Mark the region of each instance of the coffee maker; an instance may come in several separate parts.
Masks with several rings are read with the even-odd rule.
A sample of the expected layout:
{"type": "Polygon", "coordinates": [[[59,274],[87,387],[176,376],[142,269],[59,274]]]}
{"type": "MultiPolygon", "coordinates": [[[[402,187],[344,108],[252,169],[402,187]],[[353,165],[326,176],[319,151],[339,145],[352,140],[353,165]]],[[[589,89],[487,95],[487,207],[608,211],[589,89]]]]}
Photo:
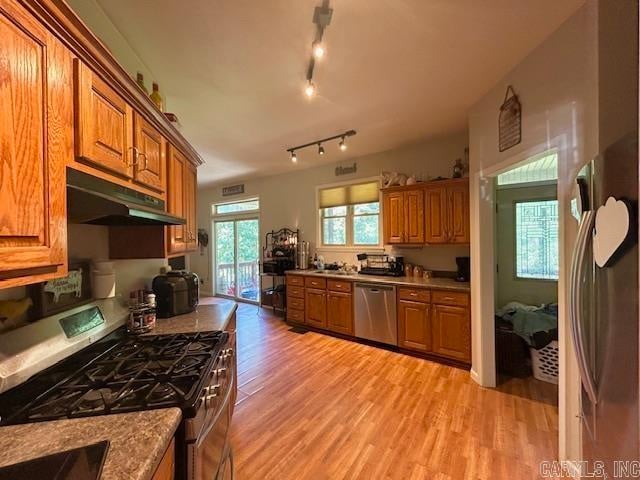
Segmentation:
{"type": "Polygon", "coordinates": [[[456,257],[456,263],[458,268],[455,280],[459,282],[470,282],[470,257],[456,257]]]}

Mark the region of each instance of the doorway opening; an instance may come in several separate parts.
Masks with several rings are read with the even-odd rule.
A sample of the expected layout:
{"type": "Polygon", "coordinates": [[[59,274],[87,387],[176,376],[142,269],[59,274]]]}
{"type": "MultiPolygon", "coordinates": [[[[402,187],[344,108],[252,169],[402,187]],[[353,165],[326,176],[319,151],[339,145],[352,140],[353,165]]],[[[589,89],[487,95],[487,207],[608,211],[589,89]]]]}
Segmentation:
{"type": "Polygon", "coordinates": [[[535,387],[557,405],[557,388],[559,372],[558,313],[558,282],[560,270],[557,177],[557,153],[552,150],[530,158],[516,167],[495,176],[495,222],[494,243],[496,264],[495,275],[495,334],[496,366],[498,383],[503,384],[514,378],[530,379],[535,387]]]}
{"type": "Polygon", "coordinates": [[[214,291],[214,295],[252,303],[258,303],[260,291],[259,259],[260,243],[259,199],[250,199],[231,203],[221,203],[213,206],[213,247],[214,291]]]}

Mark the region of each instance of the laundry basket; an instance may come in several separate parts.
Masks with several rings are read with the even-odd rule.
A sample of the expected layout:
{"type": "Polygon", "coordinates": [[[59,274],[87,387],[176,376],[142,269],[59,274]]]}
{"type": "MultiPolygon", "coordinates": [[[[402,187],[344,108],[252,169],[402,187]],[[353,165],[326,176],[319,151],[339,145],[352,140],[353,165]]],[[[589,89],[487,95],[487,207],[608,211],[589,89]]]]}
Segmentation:
{"type": "Polygon", "coordinates": [[[558,354],[558,341],[552,341],[546,346],[538,350],[530,348],[531,357],[532,359],[533,375],[536,379],[551,383],[558,384],[559,369],[558,354]]]}

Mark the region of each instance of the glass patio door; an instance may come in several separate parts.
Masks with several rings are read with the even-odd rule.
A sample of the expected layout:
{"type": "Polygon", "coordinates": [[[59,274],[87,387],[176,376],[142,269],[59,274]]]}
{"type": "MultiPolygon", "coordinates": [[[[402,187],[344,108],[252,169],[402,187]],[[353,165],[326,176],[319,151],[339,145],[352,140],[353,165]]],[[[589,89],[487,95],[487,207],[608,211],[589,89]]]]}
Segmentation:
{"type": "Polygon", "coordinates": [[[260,290],[259,283],[259,222],[257,218],[243,218],[241,219],[228,219],[214,221],[216,295],[224,296],[258,303],[260,290]]]}

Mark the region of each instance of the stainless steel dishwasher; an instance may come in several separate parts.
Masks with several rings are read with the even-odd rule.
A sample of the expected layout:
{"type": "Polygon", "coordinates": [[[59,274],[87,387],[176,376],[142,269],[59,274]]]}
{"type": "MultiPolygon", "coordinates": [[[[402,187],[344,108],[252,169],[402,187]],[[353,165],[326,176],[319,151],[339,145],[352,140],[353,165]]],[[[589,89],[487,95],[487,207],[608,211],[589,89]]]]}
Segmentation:
{"type": "Polygon", "coordinates": [[[396,291],[394,286],[365,283],[355,283],[355,336],[361,338],[392,345],[398,345],[397,336],[396,291]]]}

